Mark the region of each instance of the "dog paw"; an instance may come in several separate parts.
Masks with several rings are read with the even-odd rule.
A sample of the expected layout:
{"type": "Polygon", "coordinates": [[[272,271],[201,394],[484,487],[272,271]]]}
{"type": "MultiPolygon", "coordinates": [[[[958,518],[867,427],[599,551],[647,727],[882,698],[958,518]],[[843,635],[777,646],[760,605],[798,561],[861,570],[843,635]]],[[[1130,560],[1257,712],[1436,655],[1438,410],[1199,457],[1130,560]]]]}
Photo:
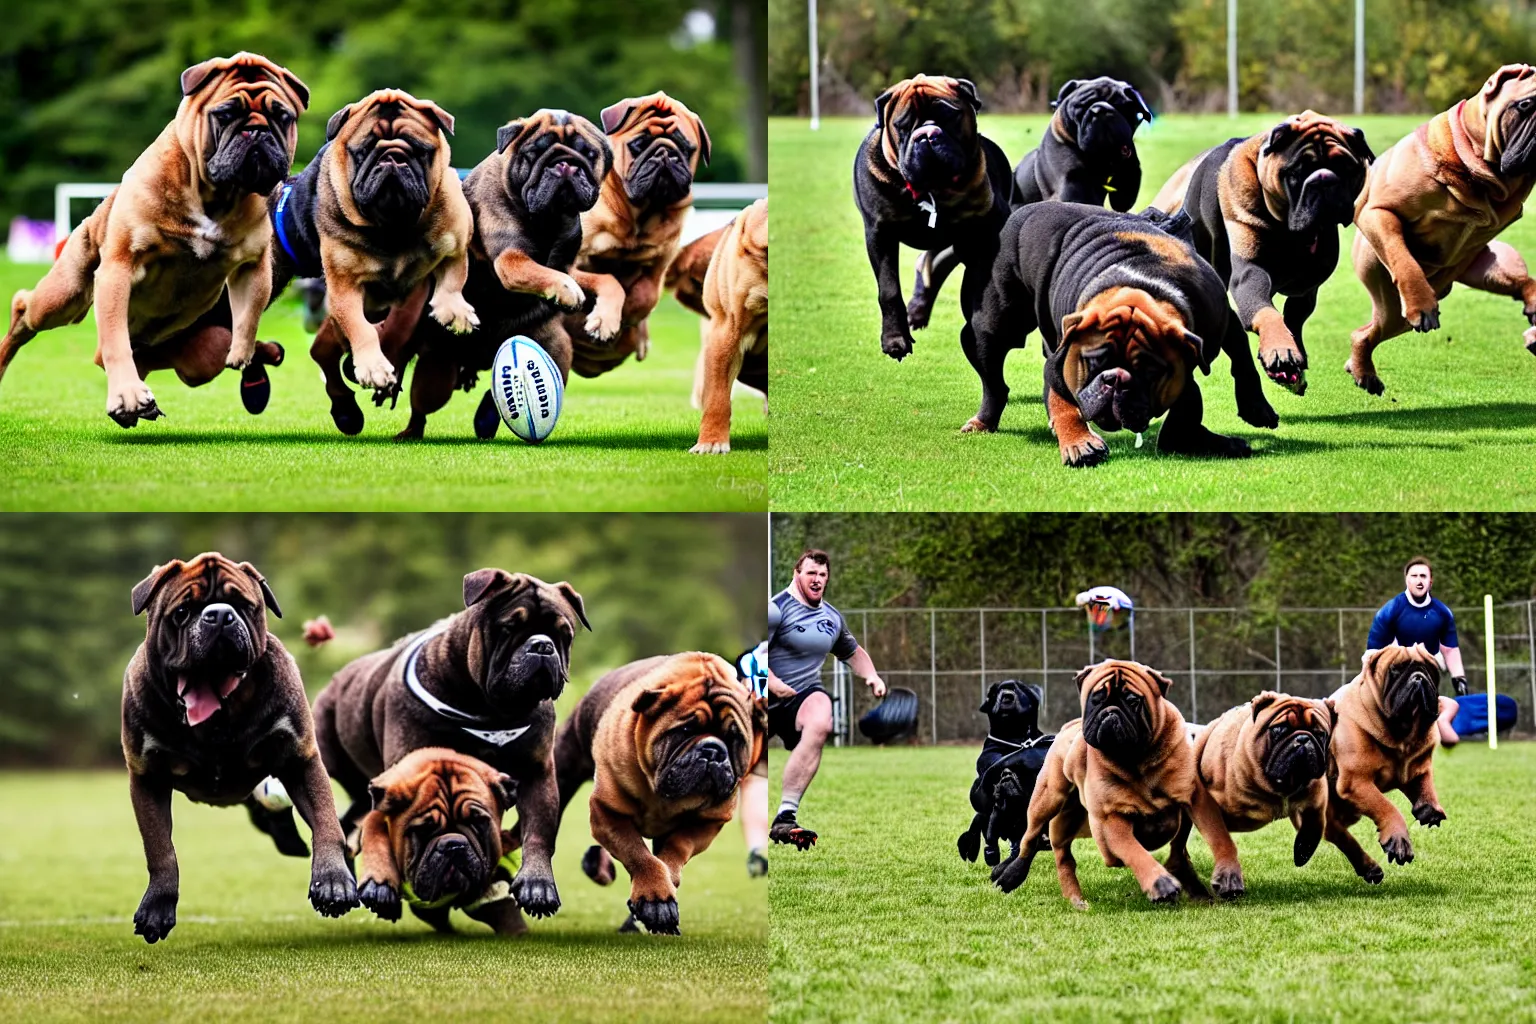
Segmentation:
{"type": "Polygon", "coordinates": [[[1523,332],[1523,341],[1527,351],[1536,356],[1536,326],[1532,326],[1523,332]]]}
{"type": "Polygon", "coordinates": [[[1436,330],[1440,327],[1440,317],[1437,303],[1433,303],[1422,309],[1404,309],[1404,318],[1412,330],[1421,333],[1425,333],[1436,330]]]}
{"type": "Polygon", "coordinates": [[[1012,892],[1021,886],[1027,878],[1030,868],[1030,862],[1023,858],[1011,858],[992,869],[991,878],[993,884],[1006,893],[1012,892]]]}
{"type": "Polygon", "coordinates": [[[730,452],[730,446],[729,441],[713,442],[705,442],[701,440],[688,450],[690,454],[726,454],[730,452]]]}
{"type": "Polygon", "coordinates": [[[604,342],[610,342],[617,336],[622,325],[622,303],[607,303],[599,296],[592,312],[587,318],[583,326],[584,331],[591,337],[604,342]]]}
{"type": "Polygon", "coordinates": [[[628,905],[634,918],[644,925],[647,931],[653,934],[680,934],[678,906],[675,897],[660,899],[641,898],[629,900],[628,905]]]}
{"type": "Polygon", "coordinates": [[[1245,893],[1245,885],[1241,869],[1235,865],[1228,867],[1218,866],[1213,873],[1211,885],[1216,895],[1222,899],[1234,899],[1241,896],[1245,893]]]}
{"type": "Polygon", "coordinates": [[[163,415],[148,385],[135,376],[116,384],[110,384],[106,408],[107,415],[124,428],[131,428],[140,420],[154,420],[163,415]]]}
{"type": "Polygon", "coordinates": [[[357,384],[361,387],[378,390],[387,390],[395,385],[397,378],[393,367],[389,360],[380,352],[376,352],[359,358],[354,353],[354,370],[357,384]]]}
{"type": "Polygon", "coordinates": [[[559,275],[552,285],[543,293],[544,297],[565,309],[573,311],[579,310],[584,306],[586,299],[586,294],[573,278],[567,275],[559,275]]]}
{"type": "Polygon", "coordinates": [[[881,349],[888,356],[900,362],[913,351],[913,341],[908,335],[898,334],[885,334],[881,340],[881,349]]]}
{"type": "Polygon", "coordinates": [[[1109,456],[1109,448],[1106,441],[1089,431],[1082,439],[1072,443],[1060,443],[1061,463],[1072,468],[1086,468],[1096,466],[1106,461],[1109,456]]]}
{"type": "Polygon", "coordinates": [[[456,334],[469,333],[479,326],[479,319],[470,303],[459,293],[440,292],[434,295],[431,306],[431,315],[441,325],[456,334]]]}
{"type": "Polygon", "coordinates": [[[591,845],[583,856],[581,863],[582,870],[591,880],[600,885],[605,886],[612,884],[615,880],[616,874],[612,859],[608,853],[599,845],[591,845]]]}
{"type": "Polygon", "coordinates": [[[1438,827],[1447,817],[1443,810],[1432,805],[1425,804],[1413,808],[1414,816],[1422,827],[1438,827]]]}
{"type": "Polygon", "coordinates": [[[1079,896],[1070,898],[1070,902],[1073,909],[1080,911],[1086,911],[1090,909],[1090,905],[1083,897],[1079,896]]]}
{"type": "Polygon", "coordinates": [[[1381,845],[1387,857],[1389,863],[1408,864],[1414,859],[1414,853],[1411,841],[1406,834],[1391,836],[1381,841],[1381,845]]]}
{"type": "Polygon", "coordinates": [[[1182,885],[1170,874],[1165,873],[1158,876],[1146,894],[1147,898],[1153,903],[1162,904],[1170,904],[1176,902],[1182,891],[1182,885]]]}
{"type": "Polygon", "coordinates": [[[1384,393],[1384,385],[1373,369],[1363,372],[1355,372],[1352,359],[1345,363],[1345,371],[1350,374],[1357,386],[1365,390],[1371,395],[1380,395],[1384,393]]]}
{"type": "Polygon", "coordinates": [[[1210,435],[1207,454],[1223,458],[1246,458],[1252,456],[1252,449],[1249,443],[1244,439],[1239,437],[1215,434],[1210,435]]]}
{"type": "Polygon", "coordinates": [[[913,331],[924,330],[929,323],[931,310],[925,297],[915,293],[907,308],[907,321],[909,330],[913,331]]]}
{"type": "Polygon", "coordinates": [[[251,364],[256,354],[256,343],[253,337],[247,344],[232,343],[225,360],[226,368],[243,370],[251,364]]]}
{"type": "Polygon", "coordinates": [[[972,433],[992,433],[996,432],[996,427],[987,424],[978,417],[973,417],[964,424],[960,430],[961,434],[972,433]]]}
{"type": "Polygon", "coordinates": [[[512,893],[518,904],[522,909],[535,918],[550,917],[560,910],[561,903],[553,877],[528,877],[521,871],[511,884],[512,893]]]}
{"type": "Polygon", "coordinates": [[[178,892],[158,892],[152,888],[146,891],[133,918],[135,934],[142,936],[147,943],[152,944],[167,937],[175,926],[178,892]]]}
{"type": "Polygon", "coordinates": [[[1278,415],[1259,389],[1256,381],[1251,394],[1238,396],[1237,406],[1240,418],[1249,425],[1263,429],[1276,429],[1279,423],[1278,415]]]}
{"type": "Polygon", "coordinates": [[[399,892],[389,885],[371,878],[365,878],[358,890],[358,896],[362,905],[382,919],[393,922],[398,921],[401,916],[401,901],[399,892]]]}
{"type": "MultiPolygon", "coordinates": [[[[975,863],[981,846],[981,836],[971,830],[963,833],[958,837],[957,846],[960,857],[963,861],[975,863]]],[[[995,859],[990,866],[995,866],[995,859]]],[[[992,849],[989,854],[997,852],[992,849]]]]}
{"type": "Polygon", "coordinates": [[[1306,389],[1305,371],[1306,359],[1299,349],[1288,343],[1267,349],[1260,345],[1259,358],[1260,365],[1271,380],[1298,395],[1304,394],[1306,389]]]}
{"type": "Polygon", "coordinates": [[[317,872],[312,876],[308,895],[313,908],[324,917],[340,917],[359,905],[358,893],[351,873],[344,866],[335,869],[317,872]]]}
{"type": "Polygon", "coordinates": [[[1381,866],[1373,861],[1368,860],[1364,866],[1357,869],[1357,874],[1367,883],[1373,885],[1380,885],[1384,880],[1384,871],[1381,866]]]}

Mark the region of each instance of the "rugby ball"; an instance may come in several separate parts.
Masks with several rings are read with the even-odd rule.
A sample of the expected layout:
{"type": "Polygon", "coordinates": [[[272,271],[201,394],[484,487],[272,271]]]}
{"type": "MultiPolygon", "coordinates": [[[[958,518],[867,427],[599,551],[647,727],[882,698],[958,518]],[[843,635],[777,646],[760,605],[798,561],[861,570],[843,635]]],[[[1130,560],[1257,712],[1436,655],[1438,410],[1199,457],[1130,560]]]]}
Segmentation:
{"type": "Polygon", "coordinates": [[[547,438],[556,426],[563,401],[563,383],[558,366],[545,350],[530,338],[519,335],[506,340],[497,352],[492,365],[491,396],[501,417],[513,434],[528,443],[537,444],[547,438]]]}

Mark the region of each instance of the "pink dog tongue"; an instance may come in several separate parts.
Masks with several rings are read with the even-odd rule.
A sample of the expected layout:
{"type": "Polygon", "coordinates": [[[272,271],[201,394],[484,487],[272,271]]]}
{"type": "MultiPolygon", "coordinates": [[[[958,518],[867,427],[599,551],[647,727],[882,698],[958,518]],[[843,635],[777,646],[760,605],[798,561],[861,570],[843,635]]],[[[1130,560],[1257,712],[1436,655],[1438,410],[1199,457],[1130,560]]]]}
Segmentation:
{"type": "Polygon", "coordinates": [[[184,675],[179,681],[178,692],[185,704],[187,721],[190,726],[196,726],[211,717],[221,706],[221,698],[227,697],[238,685],[239,677],[231,675],[219,683],[217,693],[211,684],[202,682],[190,683],[184,675]]]}

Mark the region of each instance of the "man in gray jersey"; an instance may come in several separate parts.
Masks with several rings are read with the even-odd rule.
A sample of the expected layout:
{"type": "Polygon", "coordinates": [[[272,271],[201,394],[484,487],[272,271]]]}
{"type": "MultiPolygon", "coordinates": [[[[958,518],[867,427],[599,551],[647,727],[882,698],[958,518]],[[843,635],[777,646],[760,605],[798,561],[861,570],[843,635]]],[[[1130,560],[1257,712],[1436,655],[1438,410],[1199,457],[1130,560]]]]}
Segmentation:
{"type": "Polygon", "coordinates": [[[876,698],[884,697],[886,688],[867,654],[848,629],[840,613],[823,599],[829,576],[829,556],[821,550],[808,550],[798,559],[791,585],[773,597],[769,607],[769,736],[779,736],[790,753],[783,774],[782,801],[769,833],[775,843],[789,843],[804,851],[817,841],[817,833],[798,824],[797,809],[819,766],[822,748],[832,730],[832,699],[820,682],[821,669],[829,653],[848,664],[851,670],[866,681],[876,698]]]}

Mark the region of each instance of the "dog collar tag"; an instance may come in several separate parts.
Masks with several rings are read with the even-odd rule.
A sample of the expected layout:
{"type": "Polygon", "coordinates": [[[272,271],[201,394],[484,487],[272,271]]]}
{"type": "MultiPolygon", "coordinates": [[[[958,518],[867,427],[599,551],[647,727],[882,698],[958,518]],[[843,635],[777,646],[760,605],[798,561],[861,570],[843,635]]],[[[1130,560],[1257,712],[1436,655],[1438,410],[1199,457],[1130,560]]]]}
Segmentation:
{"type": "Polygon", "coordinates": [[[1137,432],[1135,436],[1135,448],[1140,449],[1144,443],[1144,438],[1142,432],[1137,432]]]}
{"type": "Polygon", "coordinates": [[[497,746],[504,746],[516,740],[528,731],[531,726],[523,726],[518,728],[506,730],[482,730],[461,726],[464,732],[497,746]]]}
{"type": "Polygon", "coordinates": [[[935,229],[938,217],[938,210],[936,202],[931,194],[925,199],[918,202],[919,208],[929,213],[928,226],[929,229],[935,229]]]}
{"type": "Polygon", "coordinates": [[[531,724],[508,729],[478,729],[462,723],[483,721],[468,713],[453,707],[430,693],[422,683],[416,671],[416,663],[422,649],[426,643],[441,633],[446,627],[441,626],[425,632],[416,638],[407,650],[403,675],[403,680],[408,690],[430,709],[443,717],[454,720],[463,731],[479,739],[497,746],[504,746],[518,739],[531,728],[531,724]]]}
{"type": "Polygon", "coordinates": [[[1113,193],[1117,190],[1112,186],[1112,175],[1106,178],[1103,187],[1105,192],[1109,193],[1113,193]]]}

